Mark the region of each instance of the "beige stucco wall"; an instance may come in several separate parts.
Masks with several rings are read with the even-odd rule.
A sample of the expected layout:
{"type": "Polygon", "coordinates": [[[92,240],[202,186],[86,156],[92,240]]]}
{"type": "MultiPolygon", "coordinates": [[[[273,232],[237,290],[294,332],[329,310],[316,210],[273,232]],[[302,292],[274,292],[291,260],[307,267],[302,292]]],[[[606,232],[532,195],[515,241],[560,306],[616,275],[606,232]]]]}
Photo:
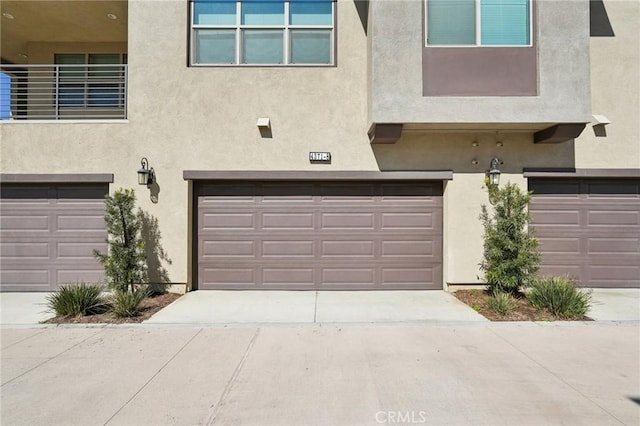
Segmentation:
{"type": "Polygon", "coordinates": [[[392,145],[374,145],[374,151],[381,170],[429,170],[448,169],[454,172],[454,179],[446,183],[444,198],[444,281],[450,284],[470,284],[482,282],[482,277],[478,267],[482,257],[482,227],[479,217],[482,205],[488,203],[484,180],[492,158],[497,157],[504,162],[499,168],[502,172],[501,183],[511,182],[526,190],[527,182],[522,173],[523,168],[546,167],[572,167],[574,163],[574,143],[542,145],[534,144],[532,134],[523,132],[512,133],[478,132],[429,133],[421,132],[405,132],[399,141],[392,145]],[[478,143],[477,147],[472,146],[474,141],[478,143]]]}
{"type": "Polygon", "coordinates": [[[604,115],[612,122],[605,127],[607,136],[596,136],[596,132],[590,124],[576,141],[576,168],[640,168],[640,2],[629,0],[608,0],[604,2],[615,37],[592,37],[590,42],[591,58],[592,107],[593,114],[604,115]]]}
{"type": "MultiPolygon", "coordinates": [[[[554,145],[534,145],[531,132],[405,132],[396,145],[369,145],[367,135],[367,40],[353,1],[338,0],[337,66],[321,68],[233,67],[187,67],[187,6],[184,0],[129,0],[129,117],[128,121],[56,123],[3,122],[0,126],[0,168],[3,173],[115,173],[115,182],[110,188],[135,187],[142,208],[158,219],[164,247],[173,262],[168,268],[170,279],[175,283],[187,282],[188,212],[188,186],[182,177],[183,170],[454,170],[454,179],[445,185],[444,262],[444,282],[456,284],[477,283],[482,250],[480,206],[487,201],[483,175],[494,155],[504,160],[502,182],[510,181],[526,187],[521,169],[528,167],[562,167],[621,168],[640,167],[638,92],[639,52],[637,1],[608,1],[606,5],[617,37],[591,39],[592,91],[593,112],[611,118],[607,138],[596,138],[589,126],[577,141],[554,145]],[[151,203],[149,190],[136,184],[136,172],[144,155],[156,172],[159,191],[157,204],[151,203]],[[309,164],[308,151],[331,151],[333,164],[309,164]],[[273,138],[262,138],[255,124],[259,116],[271,118],[273,138]]],[[[43,57],[51,57],[60,46],[38,46],[43,57]]]]}
{"type": "MultiPolygon", "coordinates": [[[[0,164],[3,173],[115,173],[115,181],[111,188],[132,187],[136,189],[140,207],[158,218],[164,247],[173,262],[167,269],[172,282],[187,282],[188,208],[187,184],[181,174],[185,170],[377,170],[377,165],[366,136],[366,36],[352,0],[339,0],[337,6],[337,66],[296,68],[258,67],[247,68],[187,67],[187,41],[188,9],[186,0],[151,1],[147,0],[129,0],[129,64],[128,121],[119,122],[31,123],[0,123],[2,157],[0,164]],[[144,155],[156,172],[159,189],[157,205],[151,202],[149,190],[136,184],[136,172],[144,155]],[[331,151],[332,165],[309,164],[308,151],[331,151]],[[272,125],[273,138],[262,138],[256,126],[258,117],[270,117],[272,125]]],[[[52,46],[52,51],[39,53],[44,56],[52,54],[57,46],[52,46]]]]}

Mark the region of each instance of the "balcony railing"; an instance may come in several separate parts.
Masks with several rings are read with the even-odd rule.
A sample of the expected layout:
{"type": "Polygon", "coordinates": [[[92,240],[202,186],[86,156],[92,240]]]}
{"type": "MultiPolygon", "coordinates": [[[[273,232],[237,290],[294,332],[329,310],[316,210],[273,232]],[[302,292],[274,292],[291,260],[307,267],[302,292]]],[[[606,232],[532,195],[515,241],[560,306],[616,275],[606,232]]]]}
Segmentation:
{"type": "Polygon", "coordinates": [[[0,120],[44,120],[127,119],[127,64],[107,65],[90,64],[86,65],[11,65],[1,64],[0,69],[0,120]]]}

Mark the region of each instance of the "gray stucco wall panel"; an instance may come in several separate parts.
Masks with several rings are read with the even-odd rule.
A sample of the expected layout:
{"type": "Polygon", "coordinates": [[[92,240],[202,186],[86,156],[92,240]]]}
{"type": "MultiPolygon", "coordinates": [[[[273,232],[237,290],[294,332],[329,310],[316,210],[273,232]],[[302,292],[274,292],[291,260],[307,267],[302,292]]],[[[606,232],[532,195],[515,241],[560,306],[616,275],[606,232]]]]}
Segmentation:
{"type": "Polygon", "coordinates": [[[537,15],[536,38],[538,53],[538,80],[539,96],[479,97],[422,97],[422,86],[423,0],[373,1],[370,8],[371,66],[369,79],[371,90],[369,116],[370,122],[400,123],[516,123],[588,122],[590,118],[589,61],[589,2],[538,1],[535,9],[537,15]]]}

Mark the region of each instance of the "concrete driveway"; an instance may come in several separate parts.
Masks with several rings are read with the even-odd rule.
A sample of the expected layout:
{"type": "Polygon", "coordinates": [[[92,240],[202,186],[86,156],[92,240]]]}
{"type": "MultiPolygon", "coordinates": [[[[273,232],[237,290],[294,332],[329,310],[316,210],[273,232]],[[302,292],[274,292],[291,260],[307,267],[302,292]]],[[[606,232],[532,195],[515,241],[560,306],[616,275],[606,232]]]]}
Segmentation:
{"type": "Polygon", "coordinates": [[[400,323],[458,321],[487,322],[485,318],[447,292],[441,291],[196,291],[187,294],[148,320],[147,324],[285,324],[342,323],[400,323]]]}
{"type": "Polygon", "coordinates": [[[258,426],[419,424],[438,425],[638,425],[640,421],[640,331],[637,323],[499,324],[482,322],[453,325],[374,326],[322,325],[263,327],[114,327],[92,328],[74,327],[1,329],[1,390],[0,423],[4,425],[254,425],[258,426]]]}
{"type": "Polygon", "coordinates": [[[47,297],[52,293],[44,292],[18,293],[6,293],[0,292],[0,325],[30,325],[37,324],[54,316],[54,314],[47,309],[47,297]]]}

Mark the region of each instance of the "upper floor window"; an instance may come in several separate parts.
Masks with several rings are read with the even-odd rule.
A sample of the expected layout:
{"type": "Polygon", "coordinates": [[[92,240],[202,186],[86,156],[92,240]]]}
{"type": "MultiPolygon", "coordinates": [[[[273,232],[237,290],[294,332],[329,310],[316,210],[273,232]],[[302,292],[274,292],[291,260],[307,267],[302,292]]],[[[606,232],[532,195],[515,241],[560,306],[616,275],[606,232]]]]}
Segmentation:
{"type": "Polygon", "coordinates": [[[273,65],[329,65],[334,63],[334,27],[335,5],[334,0],[191,0],[191,63],[195,65],[239,65],[250,64],[273,65]]]}
{"type": "Polygon", "coordinates": [[[427,45],[434,46],[440,45],[447,46],[531,46],[531,0],[426,0],[427,45]]]}
{"type": "Polygon", "coordinates": [[[77,53],[54,54],[54,61],[56,65],[60,65],[57,77],[57,97],[59,105],[65,107],[122,107],[124,103],[125,86],[124,73],[124,66],[127,62],[127,54],[111,53],[99,53],[93,54],[77,53]]]}

